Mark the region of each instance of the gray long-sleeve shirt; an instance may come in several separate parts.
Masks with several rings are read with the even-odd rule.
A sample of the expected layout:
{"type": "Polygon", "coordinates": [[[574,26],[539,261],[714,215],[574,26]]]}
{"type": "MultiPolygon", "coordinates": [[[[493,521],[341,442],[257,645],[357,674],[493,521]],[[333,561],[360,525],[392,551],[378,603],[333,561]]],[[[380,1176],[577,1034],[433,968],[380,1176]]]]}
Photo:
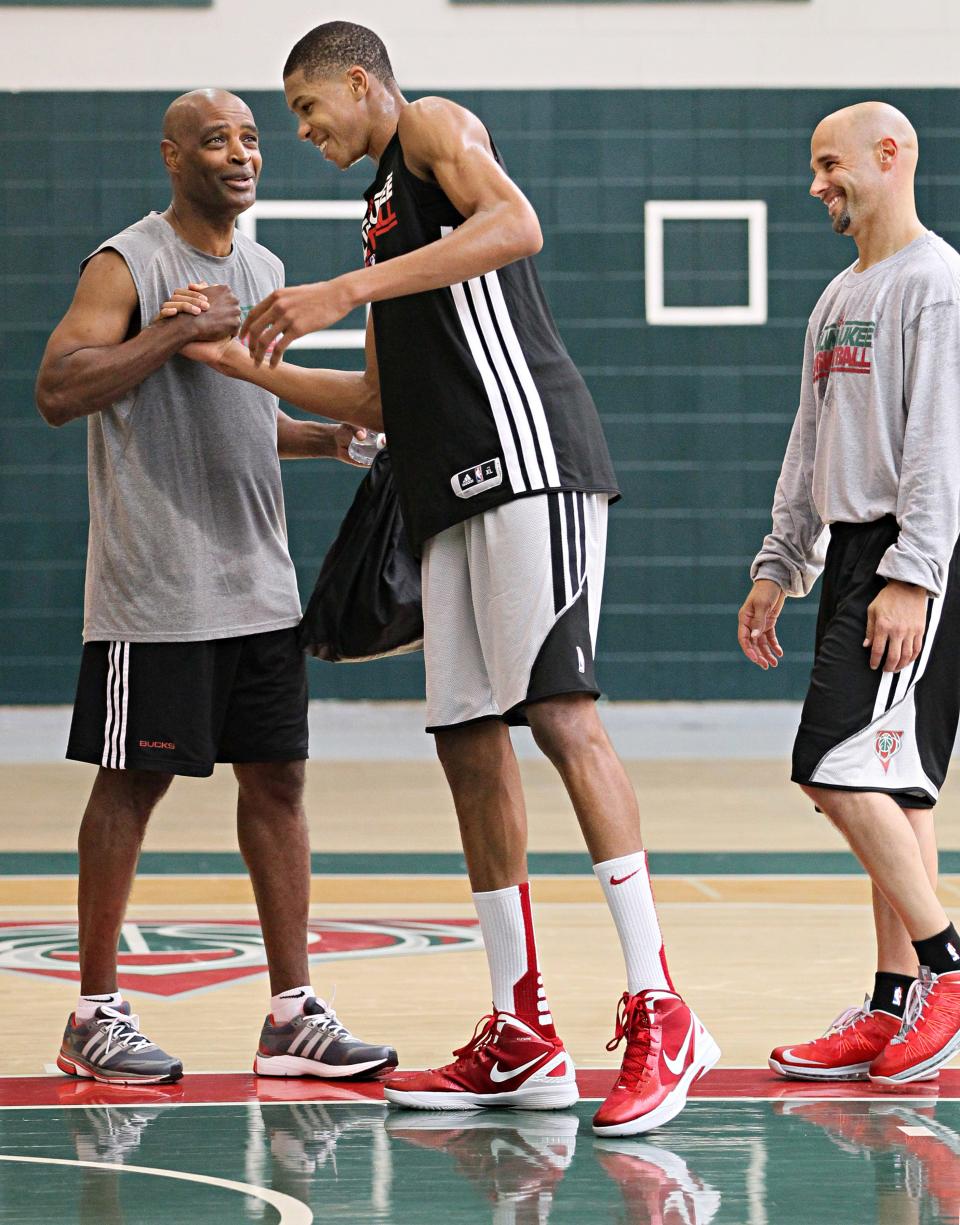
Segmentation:
{"type": "Polygon", "coordinates": [[[937,235],[927,232],[894,255],[859,274],[852,265],[830,283],[811,316],[806,337],[800,404],[789,440],[773,504],[773,526],[753,564],[751,577],[773,579],[790,595],[806,595],[823,566],[824,528],[832,522],[865,523],[892,513],[901,527],[898,540],[887,550],[877,571],[881,576],[923,586],[936,596],[942,592],[960,526],[960,255],[937,235]]]}

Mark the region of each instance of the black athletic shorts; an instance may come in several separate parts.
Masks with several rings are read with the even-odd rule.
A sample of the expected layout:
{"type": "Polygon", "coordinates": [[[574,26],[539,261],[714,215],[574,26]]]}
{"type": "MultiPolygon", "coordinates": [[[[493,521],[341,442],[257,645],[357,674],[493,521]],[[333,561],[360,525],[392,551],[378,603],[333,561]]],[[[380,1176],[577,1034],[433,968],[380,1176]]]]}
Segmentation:
{"type": "Polygon", "coordinates": [[[794,747],[792,780],[809,785],[852,791],[889,793],[903,808],[929,808],[935,804],[948,767],[960,714],[960,581],[958,577],[958,552],[954,553],[944,594],[928,599],[927,622],[922,651],[917,660],[897,674],[869,668],[870,649],[863,646],[868,607],[886,583],[876,572],[887,549],[896,541],[899,530],[896,520],[890,516],[868,524],[833,524],[822,582],[813,670],[794,747]]]}
{"type": "Polygon", "coordinates": [[[182,775],[209,776],[216,762],[240,763],[301,760],[308,756],[306,663],[293,627],[245,636],[194,642],[135,643],[99,641],[84,644],[67,757],[116,769],[142,769],[182,775]]]}

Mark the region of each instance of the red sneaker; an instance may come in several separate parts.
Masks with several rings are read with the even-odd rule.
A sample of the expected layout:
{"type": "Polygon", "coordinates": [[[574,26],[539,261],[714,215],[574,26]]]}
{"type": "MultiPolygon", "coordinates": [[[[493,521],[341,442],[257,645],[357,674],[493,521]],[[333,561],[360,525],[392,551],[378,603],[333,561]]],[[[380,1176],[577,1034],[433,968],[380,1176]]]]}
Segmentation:
{"type": "Polygon", "coordinates": [[[920,976],[911,986],[902,1028],[870,1065],[869,1078],[871,1082],[890,1085],[929,1079],[960,1050],[960,970],[936,975],[924,967],[920,967],[920,976]]]}
{"type": "Polygon", "coordinates": [[[661,1126],[675,1117],[683,1109],[692,1082],[715,1065],[720,1056],[719,1047],[687,1005],[675,994],[658,990],[648,990],[634,995],[624,994],[618,1007],[615,1035],[606,1048],[613,1051],[624,1037],[627,1043],[620,1074],[612,1090],[594,1117],[593,1129],[596,1134],[610,1136],[639,1134],[661,1126]]]}
{"type": "Polygon", "coordinates": [[[898,1017],[882,1011],[870,1012],[870,999],[866,996],[863,1006],[848,1008],[833,1021],[823,1036],[804,1044],[775,1048],[767,1060],[770,1068],[785,1078],[808,1080],[866,1080],[871,1065],[900,1030],[901,1022],[898,1017]]]}
{"type": "Polygon", "coordinates": [[[559,1038],[548,1038],[512,1014],[496,1012],[480,1021],[471,1039],[464,1047],[454,1051],[455,1062],[433,1070],[392,1074],[383,1082],[386,1100],[397,1105],[421,1109],[454,1110],[516,1106],[528,1109],[554,1109],[570,1106],[579,1099],[573,1063],[559,1038]]]}

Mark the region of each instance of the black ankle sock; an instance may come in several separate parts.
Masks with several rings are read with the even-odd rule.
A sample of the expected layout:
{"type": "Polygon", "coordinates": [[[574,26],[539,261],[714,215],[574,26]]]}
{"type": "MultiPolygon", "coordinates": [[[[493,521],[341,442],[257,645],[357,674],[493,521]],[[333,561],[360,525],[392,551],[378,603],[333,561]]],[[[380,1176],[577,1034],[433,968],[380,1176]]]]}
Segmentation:
{"type": "Polygon", "coordinates": [[[926,939],[912,942],[917,954],[919,965],[928,967],[935,975],[960,970],[960,938],[952,922],[943,932],[926,939]]]}
{"type": "Polygon", "coordinates": [[[910,987],[915,980],[912,976],[879,971],[875,974],[875,983],[871,1003],[871,1012],[881,1011],[902,1019],[904,1015],[907,996],[910,987]]]}

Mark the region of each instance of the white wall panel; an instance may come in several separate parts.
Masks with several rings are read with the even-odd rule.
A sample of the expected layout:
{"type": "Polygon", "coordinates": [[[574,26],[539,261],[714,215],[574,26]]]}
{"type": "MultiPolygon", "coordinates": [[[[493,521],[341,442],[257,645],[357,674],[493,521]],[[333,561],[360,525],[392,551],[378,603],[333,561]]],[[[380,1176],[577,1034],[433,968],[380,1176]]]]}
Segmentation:
{"type": "MultiPolygon", "coordinates": [[[[400,81],[409,88],[702,87],[841,87],[876,90],[896,86],[955,86],[960,84],[960,3],[952,0],[811,0],[807,3],[584,4],[467,6],[432,0],[364,0],[361,19],[386,38],[400,81]]],[[[206,82],[241,88],[276,87],[287,50],[312,22],[338,17],[357,18],[356,6],[305,5],[289,0],[217,0],[211,9],[0,8],[0,89],[186,89],[206,82]]]]}

